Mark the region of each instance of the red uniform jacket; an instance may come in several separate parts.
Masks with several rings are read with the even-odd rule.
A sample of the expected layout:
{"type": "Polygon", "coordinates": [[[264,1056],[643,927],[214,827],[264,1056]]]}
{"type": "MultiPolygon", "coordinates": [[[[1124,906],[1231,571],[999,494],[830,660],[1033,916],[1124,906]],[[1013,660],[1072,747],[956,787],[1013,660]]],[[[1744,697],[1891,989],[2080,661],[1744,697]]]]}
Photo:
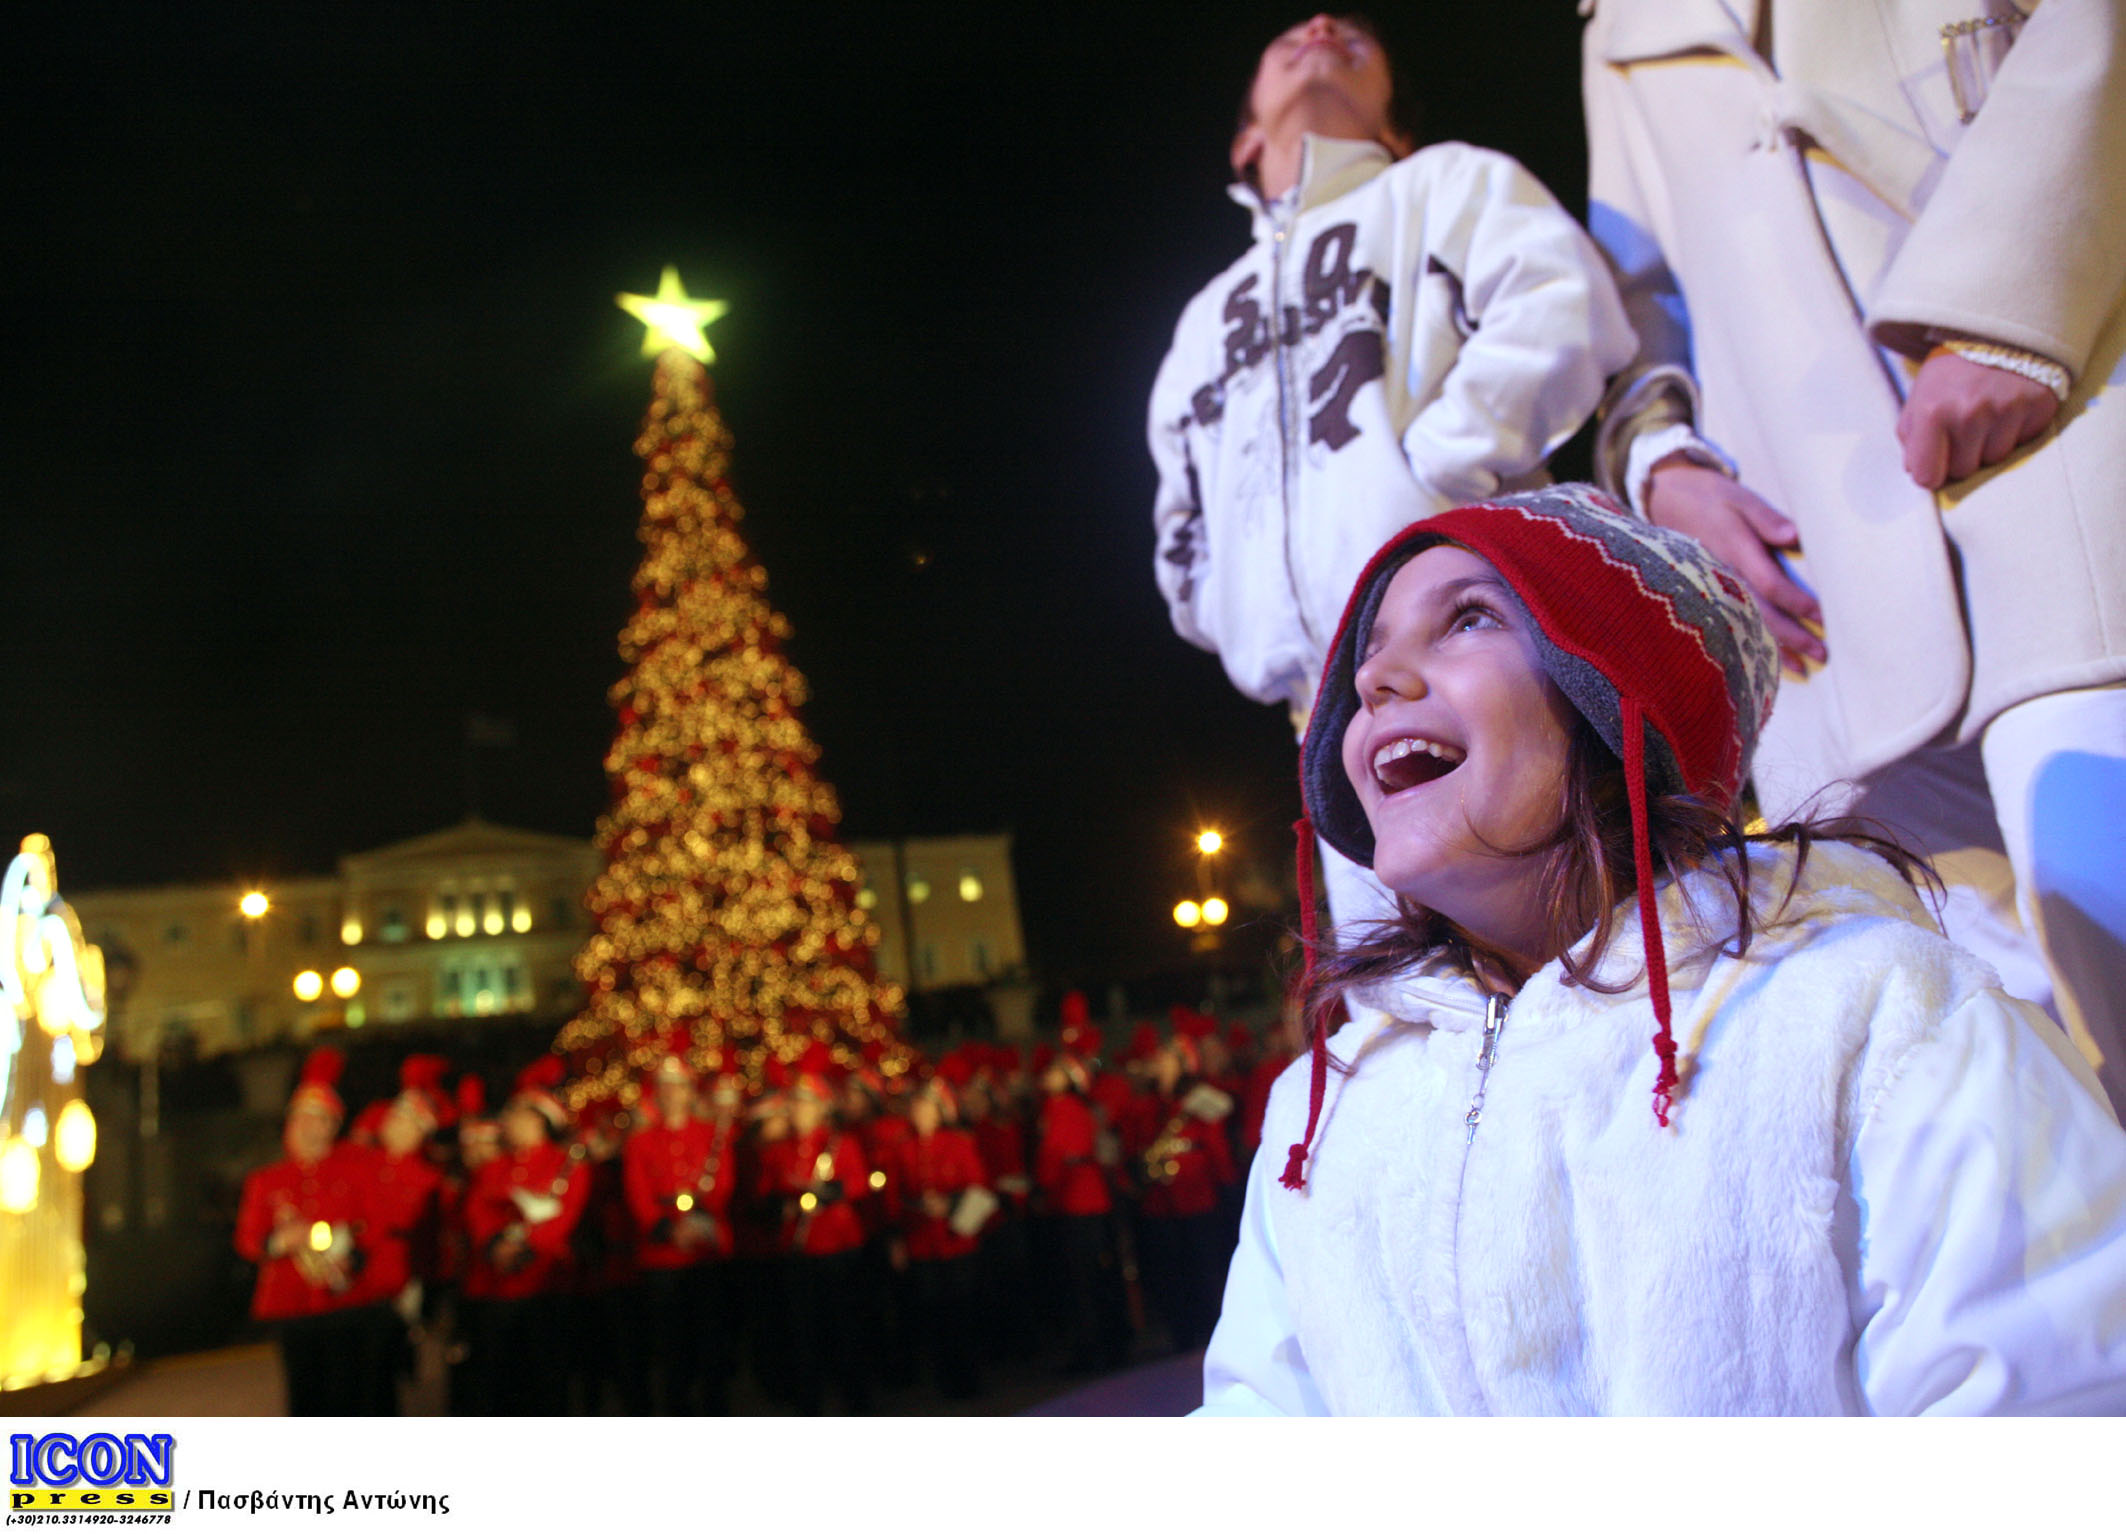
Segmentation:
{"type": "Polygon", "coordinates": [[[1025,1179],[1029,1184],[1024,1129],[1016,1118],[998,1115],[979,1122],[973,1130],[978,1151],[1000,1199],[1000,1209],[991,1224],[1006,1217],[1006,1211],[1023,1215],[1028,1202],[1028,1191],[1004,1186],[1007,1180],[1025,1179]]]}
{"type": "Polygon", "coordinates": [[[869,1168],[857,1138],[824,1126],[805,1136],[794,1135],[763,1147],[763,1181],[772,1194],[785,1200],[783,1250],[799,1255],[828,1256],[863,1246],[866,1232],[859,1206],[869,1193],[869,1168]],[[802,1194],[819,1191],[821,1156],[827,1157],[825,1180],[841,1190],[839,1198],[820,1202],[810,1211],[799,1207],[802,1194]]]}
{"type": "Polygon", "coordinates": [[[1053,1213],[1068,1215],[1106,1214],[1113,1208],[1106,1175],[1095,1158],[1098,1125],[1091,1105],[1078,1095],[1066,1092],[1050,1095],[1042,1105],[1038,1134],[1035,1179],[1053,1213]]]}
{"type": "Polygon", "coordinates": [[[367,1256],[366,1228],[370,1220],[373,1152],[341,1141],[320,1162],[305,1165],[286,1158],[251,1174],[244,1184],[234,1237],[237,1252],[260,1267],[251,1313],[260,1320],[276,1320],[320,1314],[369,1302],[359,1282],[367,1256]],[[337,1290],[304,1274],[296,1255],[267,1256],[265,1247],[276,1226],[292,1221],[307,1229],[321,1222],[352,1234],[356,1242],[345,1288],[337,1290]]]}
{"type": "Polygon", "coordinates": [[[643,1269],[672,1270],[691,1266],[730,1253],[733,1236],[728,1213],[738,1178],[734,1128],[690,1117],[684,1125],[652,1124],[639,1129],[628,1139],[623,1154],[625,1196],[638,1238],[637,1259],[643,1269]],[[714,1242],[685,1248],[672,1238],[683,1215],[699,1216],[714,1224],[714,1242]]]}
{"type": "Polygon", "coordinates": [[[1154,1113],[1141,1120],[1140,1138],[1130,1149],[1143,1189],[1141,1211],[1147,1218],[1176,1218],[1206,1214],[1216,1209],[1220,1188],[1236,1180],[1224,1124],[1208,1122],[1184,1111],[1175,1100],[1157,1099],[1154,1113]],[[1157,1158],[1148,1166],[1145,1157],[1157,1149],[1157,1158]]]}
{"type": "Polygon", "coordinates": [[[479,1168],[465,1201],[464,1218],[471,1254],[464,1292],[475,1298],[504,1300],[525,1298],[564,1289],[571,1268],[573,1237],[589,1194],[589,1178],[583,1167],[558,1144],[545,1143],[523,1152],[510,1152],[479,1168]],[[496,1245],[514,1227],[523,1230],[528,1250],[507,1269],[496,1266],[496,1245]],[[513,1195],[520,1191],[538,1203],[550,1198],[559,1200],[559,1210],[539,1220],[531,1219],[513,1195]]]}
{"type": "Polygon", "coordinates": [[[573,1292],[585,1294],[601,1293],[630,1284],[637,1275],[637,1231],[624,1191],[622,1162],[618,1156],[601,1161],[588,1157],[581,1167],[588,1184],[584,1209],[574,1238],[573,1292]]]}
{"type": "Polygon", "coordinates": [[[971,1255],[977,1249],[978,1239],[953,1232],[947,1216],[930,1215],[922,1207],[923,1194],[942,1194],[953,1203],[968,1187],[987,1186],[988,1178],[973,1136],[962,1130],[941,1127],[927,1139],[913,1133],[892,1148],[893,1164],[889,1169],[889,1199],[894,1220],[905,1240],[910,1260],[937,1261],[971,1255]]]}
{"type": "Polygon", "coordinates": [[[391,1302],[413,1279],[434,1280],[438,1272],[444,1179],[440,1171],[420,1153],[395,1158],[376,1151],[370,1163],[370,1222],[367,1228],[368,1259],[356,1286],[366,1301],[391,1302]]]}
{"type": "Polygon", "coordinates": [[[914,1131],[908,1120],[897,1115],[881,1112],[866,1120],[856,1128],[855,1133],[862,1146],[867,1163],[879,1183],[872,1191],[880,1196],[867,1200],[862,1209],[868,1235],[882,1231],[892,1220],[889,1208],[892,1178],[898,1174],[899,1149],[914,1137],[914,1131]]]}

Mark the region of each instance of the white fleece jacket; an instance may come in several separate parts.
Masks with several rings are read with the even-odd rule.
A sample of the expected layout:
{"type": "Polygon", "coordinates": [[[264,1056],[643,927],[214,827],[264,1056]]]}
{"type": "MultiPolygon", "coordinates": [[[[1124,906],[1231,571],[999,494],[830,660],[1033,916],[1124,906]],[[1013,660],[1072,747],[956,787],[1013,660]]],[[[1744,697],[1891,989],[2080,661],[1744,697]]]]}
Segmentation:
{"type": "MultiPolygon", "coordinates": [[[[1656,1414],[2107,1412],[2126,1410],[2126,1139],[2075,1053],[2043,1015],[2000,992],[1985,965],[1941,939],[1915,893],[1878,857],[1835,843],[1812,850],[1794,903],[1741,960],[1704,949],[1685,913],[1694,900],[1713,932],[1729,930],[1726,882],[1702,872],[1661,891],[1683,1083],[1667,1130],[1652,1115],[1654,1018],[1643,982],[1614,997],[1563,985],[1557,964],[1534,976],[1509,1005],[1473,1136],[1464,1123],[1478,1084],[1484,1006],[1472,983],[1451,971],[1418,971],[1366,998],[1331,1047],[1356,1073],[1331,1080],[1302,1192],[1276,1182],[1307,1115],[1307,1062],[1302,1057],[1275,1086],[1219,1323],[1206,1359],[1205,1413],[1656,1414]]],[[[1753,901],[1768,918],[1793,864],[1789,851],[1752,848],[1753,901]]],[[[1620,930],[1603,977],[1640,971],[1637,921],[1620,930]]]]}
{"type": "Polygon", "coordinates": [[[1525,169],[1505,155],[1459,143],[1438,143],[1396,162],[1380,145],[1307,136],[1299,184],[1267,207],[1250,188],[1233,189],[1254,220],[1252,247],[1188,304],[1156,381],[1149,408],[1149,445],[1160,477],[1154,507],[1156,578],[1181,636],[1220,655],[1231,681],[1251,698],[1306,708],[1348,592],[1368,557],[1396,530],[1460,503],[1543,482],[1542,463],[1596,408],[1607,376],[1630,362],[1638,346],[1602,257],[1578,225],[1525,169]]]}

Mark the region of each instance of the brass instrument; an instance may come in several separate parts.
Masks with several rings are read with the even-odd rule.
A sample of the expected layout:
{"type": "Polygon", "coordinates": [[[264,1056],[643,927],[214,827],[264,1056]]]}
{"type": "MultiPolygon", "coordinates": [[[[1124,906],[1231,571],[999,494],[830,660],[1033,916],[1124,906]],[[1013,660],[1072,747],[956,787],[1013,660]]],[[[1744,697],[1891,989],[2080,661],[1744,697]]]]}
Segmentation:
{"type": "Polygon", "coordinates": [[[1185,1131],[1186,1122],[1193,1116],[1184,1108],[1168,1119],[1158,1135],[1140,1158],[1146,1179],[1151,1183],[1165,1184],[1178,1174],[1180,1158],[1194,1149],[1194,1142],[1185,1131]]]}

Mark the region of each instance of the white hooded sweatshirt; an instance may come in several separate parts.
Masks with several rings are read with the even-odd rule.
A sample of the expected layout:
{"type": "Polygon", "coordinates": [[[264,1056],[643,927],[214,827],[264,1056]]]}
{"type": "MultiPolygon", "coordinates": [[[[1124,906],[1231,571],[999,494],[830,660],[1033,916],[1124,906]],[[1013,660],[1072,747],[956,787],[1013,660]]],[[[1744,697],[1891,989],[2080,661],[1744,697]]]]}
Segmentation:
{"type": "Polygon", "coordinates": [[[1408,523],[1471,500],[1543,482],[1542,463],[1595,410],[1608,375],[1630,363],[1638,347],[1602,257],[1581,229],[1529,173],[1507,156],[1458,143],[1438,143],[1396,162],[1379,144],[1306,137],[1298,186],[1267,207],[1250,188],[1233,189],[1254,220],[1254,245],[1185,309],[1151,397],[1148,438],[1160,479],[1154,508],[1156,576],[1180,635],[1220,655],[1231,681],[1249,697],[1306,708],[1351,585],[1373,551],[1408,523]]]}
{"type": "MultiPolygon", "coordinates": [[[[2042,1013],[1999,992],[1987,967],[1940,937],[1917,897],[1888,864],[1861,849],[1815,846],[1792,904],[1738,959],[1705,948],[1698,932],[1731,930],[1726,881],[1703,871],[1661,890],[1682,1081],[1667,1130],[1652,1114],[1654,1020],[1643,981],[1617,996],[1564,985],[1555,962],[1532,978],[1506,1008],[1483,1079],[1484,1002],[1469,979],[1434,967],[1367,996],[1331,1047],[1356,1073],[1334,1073],[1300,1192],[1276,1181],[1307,1117],[1308,1062],[1298,1061],[1275,1085],[1218,1326],[1205,1363],[1205,1413],[1544,1414],[2092,1413],[2126,1411],[2126,1140],[2079,1057],[2042,1013]]],[[[1752,904],[1769,920],[1793,867],[1790,850],[1752,848],[1752,904]]],[[[1622,925],[1601,973],[1611,981],[1641,968],[1635,919],[1622,925]]]]}

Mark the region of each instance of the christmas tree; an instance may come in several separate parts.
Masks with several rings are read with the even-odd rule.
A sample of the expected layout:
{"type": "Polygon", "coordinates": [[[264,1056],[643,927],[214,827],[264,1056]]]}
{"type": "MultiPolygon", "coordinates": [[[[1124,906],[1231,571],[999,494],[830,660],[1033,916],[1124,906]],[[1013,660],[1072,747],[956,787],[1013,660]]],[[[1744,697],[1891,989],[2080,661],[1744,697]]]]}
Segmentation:
{"type": "Polygon", "coordinates": [[[715,406],[705,363],[714,357],[702,330],[724,307],[690,300],[670,267],[655,298],[624,294],[619,302],[649,325],[643,351],[656,357],[653,401],[634,449],[645,465],[635,610],[619,636],[627,673],[610,691],[619,726],[605,763],[615,796],[597,831],[606,866],[588,897],[598,927],[574,962],[589,994],[584,1011],[564,1027],[555,1046],[570,1060],[570,1104],[637,1097],[640,1074],[680,1040],[697,1070],[734,1069],[759,1086],[771,1056],[792,1064],[816,1040],[848,1066],[867,1058],[888,1076],[905,1069],[912,1055],[898,1039],[901,991],[875,977],[876,930],[857,909],[858,865],[835,837],[839,813],[833,789],[815,772],[818,751],[799,719],[807,684],[782,651],[791,626],[765,599],[766,574],[738,532],[743,511],[726,478],[732,439],[715,406]]]}

